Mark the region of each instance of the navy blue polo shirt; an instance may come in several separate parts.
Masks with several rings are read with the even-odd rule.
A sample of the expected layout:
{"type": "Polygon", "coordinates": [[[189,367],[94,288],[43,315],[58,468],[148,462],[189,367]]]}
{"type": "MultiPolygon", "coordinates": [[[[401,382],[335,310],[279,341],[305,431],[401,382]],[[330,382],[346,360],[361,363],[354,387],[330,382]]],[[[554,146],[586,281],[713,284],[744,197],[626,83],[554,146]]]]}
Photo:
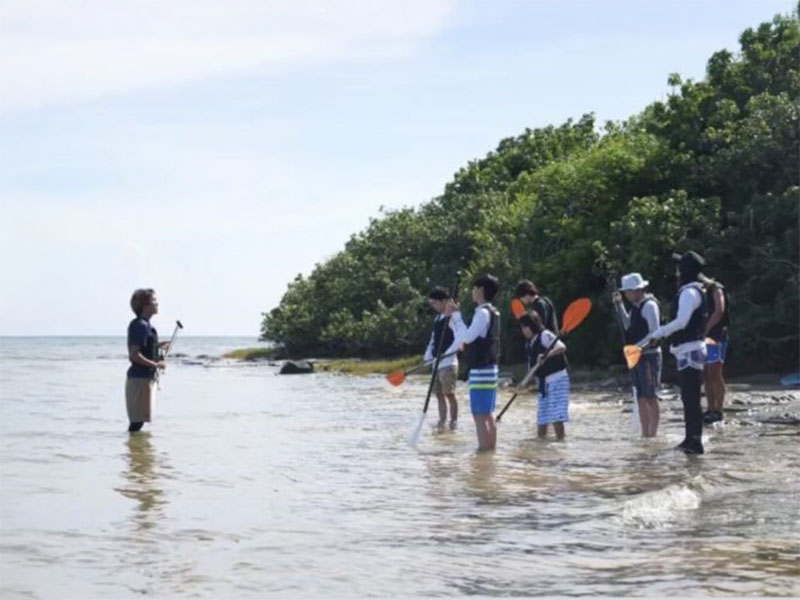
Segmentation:
{"type": "MultiPolygon", "coordinates": [[[[141,317],[137,317],[130,322],[128,328],[127,342],[128,347],[135,345],[139,347],[142,355],[151,360],[156,361],[158,356],[158,338],[156,329],[152,327],[148,320],[141,317]]],[[[129,378],[145,378],[154,379],[156,375],[156,370],[133,362],[131,360],[131,365],[126,373],[129,378]]]]}

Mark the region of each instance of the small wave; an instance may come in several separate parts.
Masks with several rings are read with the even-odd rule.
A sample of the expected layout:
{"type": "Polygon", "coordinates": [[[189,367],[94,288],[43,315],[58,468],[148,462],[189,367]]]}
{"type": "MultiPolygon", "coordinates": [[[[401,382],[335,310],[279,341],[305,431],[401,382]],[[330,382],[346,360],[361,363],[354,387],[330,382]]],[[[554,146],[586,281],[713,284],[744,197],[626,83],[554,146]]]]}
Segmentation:
{"type": "Polygon", "coordinates": [[[709,493],[708,483],[700,477],[696,477],[687,483],[673,484],[661,489],[641,494],[625,502],[623,506],[621,518],[625,524],[648,528],[665,527],[685,516],[688,511],[697,510],[701,505],[703,500],[709,493]]]}

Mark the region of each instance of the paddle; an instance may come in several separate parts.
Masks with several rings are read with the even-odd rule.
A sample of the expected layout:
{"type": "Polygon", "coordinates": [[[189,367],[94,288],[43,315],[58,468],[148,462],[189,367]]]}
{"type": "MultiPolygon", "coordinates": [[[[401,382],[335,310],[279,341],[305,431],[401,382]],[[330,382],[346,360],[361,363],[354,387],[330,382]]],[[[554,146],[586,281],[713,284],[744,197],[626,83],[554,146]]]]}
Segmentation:
{"type": "MultiPolygon", "coordinates": [[[[590,299],[585,297],[576,299],[568,306],[563,315],[561,331],[560,333],[549,346],[545,352],[546,357],[552,349],[563,336],[576,328],[586,317],[590,312],[592,304],[590,299]]],[[[516,391],[511,398],[501,411],[495,421],[499,423],[502,417],[511,405],[521,391],[516,391]]],[[[541,364],[532,368],[518,386],[519,390],[531,379],[541,365],[541,364]]]]}
{"type": "MultiPolygon", "coordinates": [[[[436,350],[436,357],[434,362],[432,375],[426,396],[422,413],[419,421],[409,438],[409,445],[413,447],[417,446],[420,440],[422,428],[430,402],[430,398],[433,390],[438,372],[439,365],[442,358],[442,353],[444,349],[444,340],[446,336],[444,334],[449,326],[450,320],[450,316],[445,316],[443,324],[443,329],[436,350]]],[[[456,283],[454,287],[453,297],[457,299],[458,293],[458,283],[461,273],[459,270],[456,275],[456,283]]]]}
{"type": "MultiPolygon", "coordinates": [[[[416,372],[433,363],[435,359],[426,361],[408,370],[399,370],[387,374],[386,378],[391,385],[398,386],[402,384],[405,380],[407,375],[416,372]]],[[[445,359],[458,353],[458,350],[445,354],[440,358],[445,359]]]]}
{"type": "MultiPolygon", "coordinates": [[[[628,366],[629,373],[633,368],[630,364],[628,357],[631,348],[637,348],[639,346],[625,345],[625,332],[623,323],[615,302],[613,308],[617,322],[619,326],[623,345],[623,350],[628,366]]],[[[632,382],[632,394],[633,398],[632,415],[632,424],[635,432],[641,433],[641,423],[639,415],[638,399],[638,395],[635,383],[632,382]]],[[[635,362],[638,363],[641,353],[641,348],[638,357],[636,357],[635,362]]],[[[612,279],[612,284],[616,280],[612,279]]]]}
{"type": "Polygon", "coordinates": [[[166,359],[170,351],[179,329],[184,328],[180,320],[176,320],[176,324],[174,329],[169,343],[165,351],[163,356],[163,360],[167,360],[166,359]]]}
{"type": "MultiPolygon", "coordinates": [[[[180,320],[176,320],[176,324],[169,342],[163,355],[162,360],[166,360],[167,357],[170,351],[179,329],[184,328],[180,320]]],[[[156,371],[156,382],[160,390],[160,373],[158,369],[156,371]]]]}
{"type": "MultiPolygon", "coordinates": [[[[623,349],[627,364],[629,369],[633,369],[638,363],[642,356],[644,348],[651,342],[648,340],[644,347],[639,345],[638,344],[632,345],[626,345],[623,349]]],[[[711,338],[705,338],[704,342],[708,345],[715,345],[717,342],[711,338]]]]}
{"type": "Polygon", "coordinates": [[[511,302],[511,311],[515,318],[519,320],[522,316],[526,314],[526,308],[523,302],[518,298],[514,298],[511,302]]]}

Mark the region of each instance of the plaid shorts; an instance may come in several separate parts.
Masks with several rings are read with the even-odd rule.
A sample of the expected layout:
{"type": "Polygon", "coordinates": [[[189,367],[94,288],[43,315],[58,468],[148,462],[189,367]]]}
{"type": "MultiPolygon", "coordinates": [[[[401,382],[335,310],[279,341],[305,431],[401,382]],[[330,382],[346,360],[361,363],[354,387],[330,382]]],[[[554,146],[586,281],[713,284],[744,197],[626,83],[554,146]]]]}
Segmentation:
{"type": "Polygon", "coordinates": [[[539,395],[537,414],[537,424],[541,426],[552,423],[569,421],[568,408],[570,385],[569,377],[566,374],[550,382],[545,382],[545,391],[539,395]]]}

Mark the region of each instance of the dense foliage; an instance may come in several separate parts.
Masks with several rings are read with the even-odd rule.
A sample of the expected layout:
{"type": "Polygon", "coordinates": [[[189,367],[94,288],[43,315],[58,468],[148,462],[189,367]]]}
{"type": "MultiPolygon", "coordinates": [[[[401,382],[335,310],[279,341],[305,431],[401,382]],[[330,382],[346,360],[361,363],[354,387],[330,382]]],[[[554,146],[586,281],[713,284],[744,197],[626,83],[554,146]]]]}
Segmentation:
{"type": "Polygon", "coordinates": [[[798,209],[800,38],[797,15],[778,17],[740,35],[741,54],[719,51],[708,60],[705,81],[682,81],[678,74],[668,77],[673,91],[665,102],[657,102],[623,123],[607,123],[599,134],[592,114],[556,127],[529,130],[501,142],[495,151],[461,169],[440,196],[418,208],[387,211],[347,242],[343,251],[290,284],[278,307],[263,315],[262,336],[294,355],[335,356],[387,356],[421,353],[428,338],[431,318],[423,298],[432,284],[454,286],[457,271],[462,270],[460,300],[469,312],[469,281],[487,271],[499,276],[504,289],[495,302],[504,312],[504,360],[519,359],[521,340],[507,312],[515,282],[530,277],[562,310],[574,297],[589,296],[596,303],[591,315],[569,338],[571,360],[601,366],[621,360],[619,332],[611,311],[609,279],[630,271],[642,271],[667,309],[676,295],[671,251],[699,250],[709,261],[706,273],[726,284],[732,301],[732,362],[741,370],[797,367],[800,336],[798,209]]]}

